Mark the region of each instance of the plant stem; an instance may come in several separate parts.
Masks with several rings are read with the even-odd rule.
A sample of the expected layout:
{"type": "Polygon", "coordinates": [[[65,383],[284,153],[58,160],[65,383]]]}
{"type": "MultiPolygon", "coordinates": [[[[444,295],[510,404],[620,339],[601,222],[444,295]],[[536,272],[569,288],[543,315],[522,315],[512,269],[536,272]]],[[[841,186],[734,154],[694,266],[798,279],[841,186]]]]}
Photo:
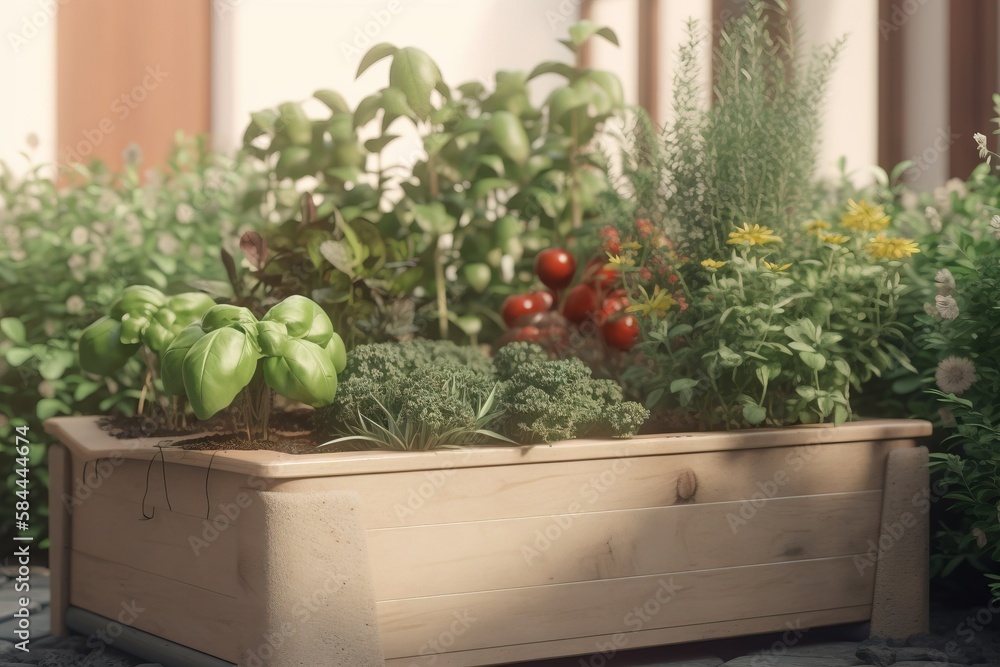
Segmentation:
{"type": "Polygon", "coordinates": [[[440,335],[442,339],[447,339],[449,326],[448,319],[448,310],[444,263],[444,254],[441,247],[441,237],[436,237],[435,242],[434,263],[438,316],[440,335]]]}

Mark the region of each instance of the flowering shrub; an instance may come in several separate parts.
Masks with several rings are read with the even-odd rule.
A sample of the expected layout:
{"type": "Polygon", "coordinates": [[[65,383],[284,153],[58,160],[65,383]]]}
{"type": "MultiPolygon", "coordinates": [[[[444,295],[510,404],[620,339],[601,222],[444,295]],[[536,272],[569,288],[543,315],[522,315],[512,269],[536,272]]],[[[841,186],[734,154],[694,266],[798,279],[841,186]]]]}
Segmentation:
{"type": "Polygon", "coordinates": [[[681,50],[674,92],[676,121],[660,135],[640,122],[623,160],[631,198],[610,202],[605,219],[617,223],[597,234],[611,263],[625,274],[631,313],[641,316],[643,331],[640,362],[622,377],[660,416],[660,429],[845,421],[852,416],[851,397],[871,378],[908,359],[899,347],[904,333],[896,320],[903,262],[920,250],[915,242],[890,231],[892,217],[880,203],[866,200],[826,201],[822,187],[813,179],[822,95],[838,45],[800,57],[791,20],[780,8],[773,13],[770,3],[750,0],[745,14],[726,26],[714,76],[717,100],[707,109],[701,104],[697,27],[691,27],[692,41],[681,50]],[[621,220],[638,220],[620,228],[621,220]]]}
{"type": "Polygon", "coordinates": [[[920,251],[915,242],[886,233],[891,221],[880,206],[850,201],[837,227],[823,220],[813,220],[783,235],[765,225],[748,223],[732,229],[727,238],[728,253],[718,257],[688,257],[664,237],[645,240],[645,221],[640,221],[619,254],[609,258],[626,274],[632,304],[627,310],[641,316],[647,340],[639,345],[648,363],[626,373],[625,380],[643,390],[649,407],[659,408],[677,428],[847,421],[852,416],[851,397],[870,378],[897,364],[910,365],[897,343],[904,337],[895,315],[900,292],[900,262],[920,251]]]}
{"type": "MultiPolygon", "coordinates": [[[[937,569],[946,574],[964,561],[977,565],[983,556],[1000,563],[1000,403],[1000,362],[995,355],[1000,343],[997,295],[1000,290],[1000,182],[990,171],[992,160],[999,157],[987,149],[985,137],[977,134],[980,155],[988,161],[972,176],[966,200],[976,199],[964,207],[963,224],[942,225],[932,266],[933,290],[925,292],[924,312],[916,317],[915,344],[922,348],[920,381],[941,405],[941,421],[951,435],[945,441],[951,451],[932,454],[932,467],[940,472],[949,492],[945,496],[963,520],[946,528],[954,548],[947,561],[938,560],[937,569]]],[[[1000,597],[1000,574],[988,574],[995,597],[1000,597]]],[[[993,97],[1000,115],[1000,96],[993,97]]]]}
{"type": "MultiPolygon", "coordinates": [[[[59,414],[91,414],[114,411],[130,414],[136,409],[145,374],[137,357],[106,378],[84,373],[76,364],[75,346],[83,328],[104,314],[126,284],[142,283],[170,292],[191,290],[188,280],[224,278],[218,259],[220,240],[243,226],[261,225],[262,211],[239,212],[243,193],[261,176],[244,165],[206,151],[199,142],[179,142],[164,171],[142,173],[134,159],[121,174],[111,174],[103,165],[77,166],[65,187],[59,187],[39,169],[21,178],[0,164],[0,395],[0,467],[13,470],[13,427],[29,425],[32,438],[31,460],[36,484],[46,485],[41,421],[59,414]]],[[[31,507],[45,513],[44,494],[37,486],[31,507]]],[[[14,515],[0,517],[0,536],[8,536],[14,515]]],[[[42,520],[31,522],[37,537],[45,530],[42,520]]],[[[13,475],[2,494],[15,492],[13,475]]]]}

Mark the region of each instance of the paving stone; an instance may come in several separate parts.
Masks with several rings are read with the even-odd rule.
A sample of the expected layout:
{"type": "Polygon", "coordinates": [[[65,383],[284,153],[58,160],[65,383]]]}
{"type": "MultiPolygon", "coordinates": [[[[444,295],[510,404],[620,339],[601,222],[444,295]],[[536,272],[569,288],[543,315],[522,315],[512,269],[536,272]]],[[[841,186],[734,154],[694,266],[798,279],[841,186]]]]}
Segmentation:
{"type": "Polygon", "coordinates": [[[665,662],[645,663],[645,667],[718,667],[722,666],[724,661],[719,658],[713,657],[711,658],[693,659],[665,662]]]}
{"type": "Polygon", "coordinates": [[[931,662],[946,666],[949,662],[949,656],[946,652],[932,648],[912,647],[896,648],[896,656],[897,664],[901,662],[931,662]]]}
{"type": "Polygon", "coordinates": [[[740,657],[725,663],[723,667],[853,667],[859,663],[855,660],[850,660],[818,656],[808,656],[788,655],[780,656],[755,654],[740,657]]]}
{"type": "Polygon", "coordinates": [[[946,667],[949,663],[944,663],[932,661],[903,661],[894,663],[893,667],[946,667]]]}
{"type": "Polygon", "coordinates": [[[858,645],[855,656],[866,664],[873,665],[879,667],[887,667],[896,662],[896,648],[890,645],[886,639],[882,638],[871,638],[858,645]]]}
{"type": "Polygon", "coordinates": [[[861,665],[866,664],[856,656],[858,646],[858,642],[828,642],[830,643],[810,644],[805,644],[788,647],[784,654],[788,655],[814,657],[822,657],[835,658],[850,661],[855,665],[861,665]]]}

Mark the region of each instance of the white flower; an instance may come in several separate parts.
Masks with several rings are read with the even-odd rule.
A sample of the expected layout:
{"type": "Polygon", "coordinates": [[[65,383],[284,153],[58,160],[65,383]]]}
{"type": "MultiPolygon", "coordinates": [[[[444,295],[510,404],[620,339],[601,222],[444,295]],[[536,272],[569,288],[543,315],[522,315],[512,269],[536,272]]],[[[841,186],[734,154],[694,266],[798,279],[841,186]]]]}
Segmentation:
{"type": "Polygon", "coordinates": [[[901,203],[904,209],[909,210],[914,210],[917,208],[919,201],[919,195],[915,192],[908,189],[901,195],[901,203]]]}
{"type": "Polygon", "coordinates": [[[96,271],[102,267],[105,259],[105,253],[101,250],[95,250],[88,256],[88,266],[91,271],[96,271]]]}
{"type": "Polygon", "coordinates": [[[949,320],[953,320],[957,318],[960,313],[958,305],[955,299],[951,296],[939,295],[935,297],[935,304],[938,314],[943,318],[949,320]]]}
{"type": "Polygon", "coordinates": [[[948,408],[941,407],[938,412],[943,426],[947,428],[953,428],[957,427],[957,422],[952,411],[948,408]]]}
{"type": "Polygon", "coordinates": [[[85,259],[80,254],[73,254],[67,261],[68,267],[72,270],[76,270],[82,268],[86,263],[85,259]]]}
{"type": "Polygon", "coordinates": [[[26,239],[34,239],[39,238],[41,234],[41,230],[37,227],[30,227],[23,232],[23,237],[26,239]]]}
{"type": "Polygon", "coordinates": [[[975,133],[973,137],[977,145],[979,152],[979,157],[983,158],[987,157],[988,152],[987,139],[983,134],[979,133],[975,133]]]}
{"type": "Polygon", "coordinates": [[[189,247],[187,253],[189,258],[195,260],[201,260],[204,256],[204,251],[202,246],[196,244],[189,247]]]}
{"type": "Polygon", "coordinates": [[[70,235],[70,239],[73,245],[80,246],[86,244],[89,239],[89,233],[87,229],[78,225],[73,228],[70,235]]]}
{"type": "Polygon", "coordinates": [[[975,538],[977,544],[980,549],[987,547],[987,539],[985,533],[979,528],[977,527],[972,529],[972,534],[975,538]]]}
{"type": "Polygon", "coordinates": [[[0,414],[0,428],[3,428],[9,425],[9,419],[5,414],[1,413],[0,414]]]}
{"type": "Polygon", "coordinates": [[[991,230],[996,239],[1000,241],[1000,215],[995,215],[991,220],[990,224],[991,230]]]}
{"type": "Polygon", "coordinates": [[[945,189],[949,194],[953,193],[957,194],[959,198],[964,198],[968,196],[968,189],[965,182],[959,178],[950,178],[945,184],[945,189]]]}
{"type": "Polygon", "coordinates": [[[950,271],[946,268],[938,271],[935,278],[939,295],[945,296],[949,296],[955,293],[956,287],[955,279],[950,271]]]}
{"type": "Polygon", "coordinates": [[[181,203],[176,207],[175,214],[178,221],[182,224],[189,224],[194,220],[195,212],[192,206],[186,203],[181,203]]]}
{"type": "Polygon", "coordinates": [[[32,150],[36,149],[40,145],[40,141],[38,136],[35,132],[30,132],[26,137],[26,143],[28,147],[32,150]]]}
{"type": "Polygon", "coordinates": [[[938,316],[937,310],[933,304],[927,302],[923,304],[924,313],[930,316],[938,316]]]}
{"type": "Polygon", "coordinates": [[[157,238],[157,248],[160,253],[164,255],[172,255],[176,253],[180,246],[180,244],[176,237],[168,233],[160,233],[157,238]]]}
{"type": "Polygon", "coordinates": [[[17,262],[22,261],[27,258],[27,253],[21,248],[11,249],[9,256],[12,261],[17,262]]]}
{"type": "Polygon", "coordinates": [[[933,231],[937,233],[941,232],[943,226],[941,217],[937,209],[931,206],[925,207],[925,216],[933,231]]]}
{"type": "Polygon", "coordinates": [[[943,392],[959,395],[968,390],[977,381],[975,365],[968,358],[951,356],[941,361],[938,366],[935,376],[936,383],[943,392]]]}
{"type": "Polygon", "coordinates": [[[66,310],[68,314],[79,314],[85,308],[85,302],[83,298],[78,295],[73,295],[66,300],[65,304],[66,310]]]}
{"type": "Polygon", "coordinates": [[[38,384],[37,390],[39,394],[44,398],[53,398],[55,395],[55,386],[50,382],[45,380],[38,384]]]}

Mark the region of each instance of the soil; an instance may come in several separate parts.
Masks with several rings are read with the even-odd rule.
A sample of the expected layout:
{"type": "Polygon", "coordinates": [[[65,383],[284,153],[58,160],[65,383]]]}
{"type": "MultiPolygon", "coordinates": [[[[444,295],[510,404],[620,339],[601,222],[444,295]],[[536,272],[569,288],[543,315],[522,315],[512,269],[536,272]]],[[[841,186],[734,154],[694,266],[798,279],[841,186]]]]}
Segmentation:
{"type": "Polygon", "coordinates": [[[241,450],[245,451],[256,450],[264,450],[275,451],[288,454],[312,454],[317,453],[317,446],[326,440],[312,432],[274,432],[271,439],[248,441],[245,435],[229,433],[219,433],[177,442],[173,446],[188,450],[241,450]]]}
{"type": "Polygon", "coordinates": [[[184,428],[167,428],[149,416],[133,416],[115,415],[101,418],[98,425],[112,436],[121,439],[129,439],[149,437],[176,438],[191,435],[209,433],[175,442],[171,446],[189,450],[267,450],[293,454],[309,454],[317,452],[317,447],[327,439],[311,431],[309,419],[313,411],[300,409],[272,413],[270,420],[271,438],[248,441],[244,433],[233,433],[230,421],[223,416],[214,417],[207,420],[190,419],[184,428]]]}

